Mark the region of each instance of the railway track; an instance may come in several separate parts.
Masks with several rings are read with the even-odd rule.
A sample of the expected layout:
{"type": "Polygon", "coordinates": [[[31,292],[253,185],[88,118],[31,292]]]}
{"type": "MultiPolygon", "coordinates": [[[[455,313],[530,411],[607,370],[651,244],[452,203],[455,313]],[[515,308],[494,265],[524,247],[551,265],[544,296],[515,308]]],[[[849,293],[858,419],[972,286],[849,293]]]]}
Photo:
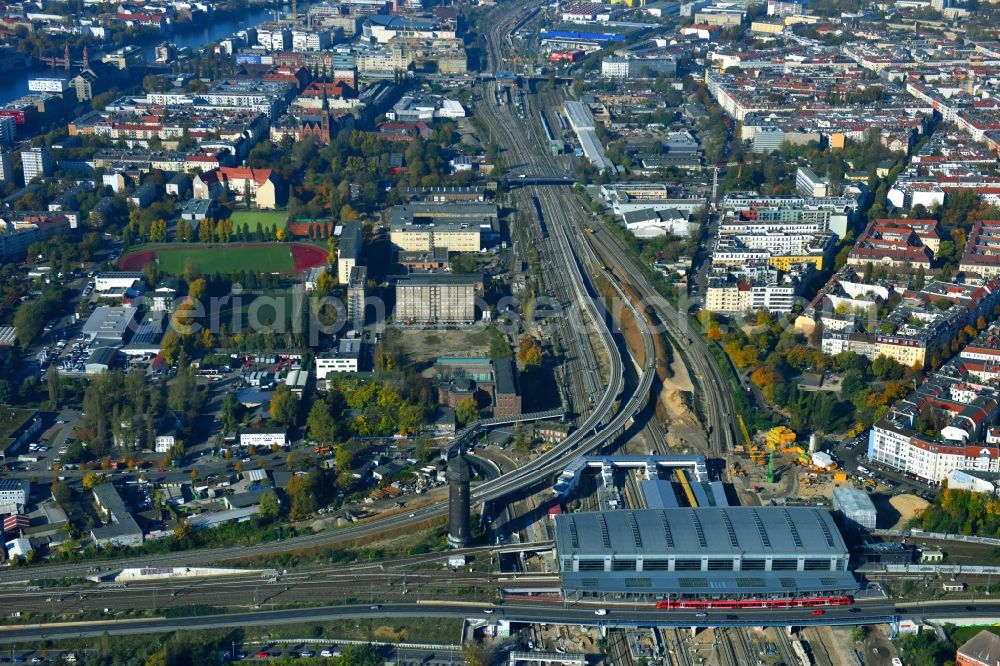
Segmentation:
{"type": "MultiPolygon", "coordinates": [[[[619,275],[628,276],[630,285],[636,289],[641,299],[655,311],[663,326],[662,334],[669,338],[673,348],[685,359],[698,385],[699,393],[703,396],[702,407],[709,430],[708,437],[712,454],[719,455],[733,448],[736,441],[734,428],[735,410],[729,390],[728,378],[720,371],[704,340],[692,330],[685,309],[678,310],[665,301],[644,276],[645,268],[639,265],[617,236],[597,224],[595,238],[601,242],[592,244],[589,239],[583,239],[583,246],[595,245],[603,261],[620,269],[619,275]]],[[[536,144],[534,154],[541,157],[546,170],[557,169],[566,170],[547,152],[547,148],[537,135],[540,130],[537,123],[530,123],[529,134],[536,144]]],[[[591,214],[574,194],[562,197],[566,210],[578,210],[580,219],[589,219],[591,214]]],[[[545,106],[552,109],[558,100],[558,95],[550,93],[551,101],[545,106]]],[[[492,56],[495,62],[504,60],[499,51],[492,56]]],[[[495,32],[504,30],[504,25],[499,23],[493,27],[495,32]]],[[[498,130],[512,133],[508,126],[498,130]]],[[[520,154],[525,154],[522,141],[520,154]]],[[[511,126],[519,127],[515,120],[511,126]]],[[[517,5],[519,11],[525,5],[517,5]]]]}
{"type": "Polygon", "coordinates": [[[667,636],[672,634],[673,639],[671,643],[673,646],[672,652],[674,655],[674,660],[677,666],[694,666],[694,660],[689,650],[684,636],[682,630],[676,628],[670,630],[671,634],[666,633],[668,630],[663,630],[663,635],[666,641],[667,636]]]}
{"type": "Polygon", "coordinates": [[[729,629],[719,629],[717,632],[718,643],[723,655],[723,662],[735,666],[744,666],[745,663],[738,658],[738,654],[733,642],[729,629]]]}
{"type": "Polygon", "coordinates": [[[737,637],[739,648],[743,656],[743,661],[740,663],[749,664],[756,664],[758,661],[758,655],[748,634],[748,630],[743,627],[736,627],[733,630],[737,637]]]}

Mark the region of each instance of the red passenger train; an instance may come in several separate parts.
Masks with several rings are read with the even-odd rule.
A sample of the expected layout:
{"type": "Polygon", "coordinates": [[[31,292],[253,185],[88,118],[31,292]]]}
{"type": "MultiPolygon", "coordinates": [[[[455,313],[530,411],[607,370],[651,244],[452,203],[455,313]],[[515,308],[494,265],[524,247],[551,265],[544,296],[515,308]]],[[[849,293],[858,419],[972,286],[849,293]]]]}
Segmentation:
{"type": "Polygon", "coordinates": [[[804,597],[769,599],[713,600],[675,599],[663,600],[656,603],[656,608],[666,610],[717,610],[801,608],[833,606],[845,606],[853,604],[853,598],[846,596],[834,596],[830,597],[804,597]]]}

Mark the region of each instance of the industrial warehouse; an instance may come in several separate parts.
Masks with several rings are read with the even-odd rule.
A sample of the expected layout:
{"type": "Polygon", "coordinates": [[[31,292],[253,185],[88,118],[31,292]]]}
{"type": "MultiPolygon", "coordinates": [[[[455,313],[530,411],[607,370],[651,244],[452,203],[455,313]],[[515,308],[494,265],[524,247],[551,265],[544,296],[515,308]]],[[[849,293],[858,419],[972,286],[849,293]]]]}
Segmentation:
{"type": "Polygon", "coordinates": [[[817,596],[844,594],[858,589],[858,583],[848,569],[849,551],[829,512],[813,507],[708,507],[605,511],[577,513],[555,516],[556,547],[565,599],[624,599],[653,602],[672,597],[731,598],[817,596]]]}

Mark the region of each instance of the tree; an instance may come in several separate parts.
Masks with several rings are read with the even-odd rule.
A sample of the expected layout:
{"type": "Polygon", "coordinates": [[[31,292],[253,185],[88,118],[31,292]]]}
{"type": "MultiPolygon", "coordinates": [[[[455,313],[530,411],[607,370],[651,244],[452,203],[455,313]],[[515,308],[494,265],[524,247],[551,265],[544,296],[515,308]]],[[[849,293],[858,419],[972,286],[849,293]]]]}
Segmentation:
{"type": "Polygon", "coordinates": [[[215,236],[217,241],[221,243],[226,243],[230,240],[228,230],[224,220],[220,219],[217,223],[215,229],[215,236]]]}
{"type": "Polygon", "coordinates": [[[296,474],[289,480],[286,491],[290,504],[289,514],[292,519],[301,518],[315,512],[317,508],[317,503],[316,499],[317,493],[315,473],[311,472],[306,474],[296,474]]]}
{"type": "Polygon", "coordinates": [[[27,302],[20,305],[15,313],[14,320],[15,333],[18,340],[23,347],[27,347],[37,339],[45,323],[45,313],[43,308],[36,302],[27,302]]]}
{"type": "Polygon", "coordinates": [[[176,360],[180,350],[181,342],[180,338],[172,328],[166,331],[161,343],[161,353],[166,363],[172,365],[176,360]]]}
{"type": "Polygon", "coordinates": [[[65,510],[71,506],[74,497],[73,490],[65,483],[55,476],[51,483],[51,494],[53,498],[61,508],[65,510]]]}
{"type": "Polygon", "coordinates": [[[268,521],[273,520],[279,516],[281,507],[279,498],[274,490],[268,489],[263,492],[260,498],[260,514],[261,518],[268,521]]]}
{"type": "Polygon", "coordinates": [[[150,226],[149,238],[151,242],[158,243],[166,242],[167,236],[167,228],[166,221],[162,219],[157,219],[152,222],[150,226]]]}
{"type": "Polygon", "coordinates": [[[199,345],[204,352],[209,352],[215,348],[215,339],[210,329],[206,327],[201,332],[199,336],[199,345]]]}
{"type": "Polygon", "coordinates": [[[480,415],[478,405],[475,399],[470,397],[464,399],[457,404],[455,412],[457,420],[463,425],[468,425],[478,420],[480,415]]]}
{"type": "Polygon", "coordinates": [[[415,457],[421,462],[427,462],[432,459],[438,450],[433,441],[428,437],[419,437],[416,442],[414,453],[415,457]]]}
{"type": "Polygon", "coordinates": [[[343,653],[339,661],[342,666],[381,666],[384,662],[384,658],[370,645],[348,645],[343,648],[343,653]]]}
{"type": "Polygon", "coordinates": [[[478,642],[470,642],[463,651],[463,656],[468,666],[488,666],[492,663],[493,657],[491,650],[482,643],[478,642]]]}
{"type": "Polygon", "coordinates": [[[188,284],[192,283],[200,274],[200,272],[197,264],[190,258],[185,259],[182,276],[188,284]]]}
{"type": "MultiPolygon", "coordinates": [[[[356,445],[353,441],[342,444],[337,447],[336,458],[336,467],[339,473],[343,471],[351,469],[355,464],[358,451],[356,445]]],[[[340,479],[349,478],[350,474],[340,474],[340,479]]]]}
{"type": "Polygon", "coordinates": [[[337,282],[336,276],[328,270],[323,272],[318,276],[314,293],[317,298],[323,298],[331,294],[337,282]]]}
{"type": "Polygon", "coordinates": [[[336,423],[331,415],[329,407],[325,401],[317,400],[312,406],[307,418],[307,425],[310,438],[324,444],[332,443],[336,436],[337,428],[336,423]]]}
{"type": "Polygon", "coordinates": [[[188,288],[188,295],[191,299],[198,300],[203,299],[207,288],[207,281],[203,278],[199,278],[189,282],[188,288]]]}
{"type": "Polygon", "coordinates": [[[871,371],[874,376],[880,379],[899,379],[903,376],[905,369],[902,365],[895,360],[880,353],[871,364],[871,371]]]}
{"type": "Polygon", "coordinates": [[[942,240],[939,245],[935,258],[939,261],[945,263],[952,263],[956,260],[957,250],[954,240],[942,240]]]}
{"type": "Polygon", "coordinates": [[[182,218],[175,224],[175,240],[178,242],[189,242],[191,235],[191,229],[187,221],[182,218]]]}
{"type": "Polygon", "coordinates": [[[143,89],[146,93],[159,92],[163,92],[168,90],[172,87],[170,82],[167,77],[152,74],[144,76],[142,83],[143,89]]]}
{"type": "Polygon", "coordinates": [[[222,429],[224,434],[236,432],[238,425],[239,404],[232,392],[226,394],[222,401],[221,414],[222,429]]]}
{"type": "Polygon", "coordinates": [[[210,219],[207,218],[202,220],[199,225],[198,236],[200,242],[204,243],[208,243],[212,241],[212,239],[214,228],[210,219]]]}
{"type": "Polygon", "coordinates": [[[903,634],[896,641],[901,656],[904,662],[913,666],[938,666],[947,662],[954,654],[954,648],[948,644],[937,639],[933,631],[923,631],[916,634],[903,634]]]}
{"type": "Polygon", "coordinates": [[[419,405],[404,404],[398,409],[397,429],[400,434],[407,435],[412,435],[418,433],[425,424],[424,411],[419,405]]]}
{"type": "Polygon", "coordinates": [[[190,536],[192,531],[192,527],[189,521],[185,519],[177,523],[173,533],[174,539],[179,542],[185,542],[190,536]]]}
{"type": "Polygon", "coordinates": [[[298,407],[296,396],[292,393],[290,388],[285,384],[280,384],[273,392],[271,398],[270,413],[272,420],[276,425],[288,428],[292,427],[296,424],[298,407]]]}
{"type": "Polygon", "coordinates": [[[50,365],[47,371],[47,384],[49,409],[54,410],[58,410],[61,396],[61,386],[57,370],[54,365],[50,365]]]}
{"type": "Polygon", "coordinates": [[[174,381],[170,386],[168,392],[167,405],[171,410],[192,416],[196,413],[201,401],[202,396],[198,387],[194,368],[189,365],[181,353],[178,359],[178,371],[174,381]]]}
{"type": "Polygon", "coordinates": [[[105,483],[107,479],[104,474],[98,474],[94,472],[87,472],[82,481],[82,485],[85,490],[91,490],[96,486],[105,483]]]}
{"type": "Polygon", "coordinates": [[[348,204],[344,204],[340,210],[340,218],[343,222],[358,220],[360,216],[354,208],[348,204]]]}
{"type": "Polygon", "coordinates": [[[542,351],[537,341],[528,335],[520,340],[518,351],[518,359],[523,367],[527,368],[541,365],[542,359],[542,351]]]}

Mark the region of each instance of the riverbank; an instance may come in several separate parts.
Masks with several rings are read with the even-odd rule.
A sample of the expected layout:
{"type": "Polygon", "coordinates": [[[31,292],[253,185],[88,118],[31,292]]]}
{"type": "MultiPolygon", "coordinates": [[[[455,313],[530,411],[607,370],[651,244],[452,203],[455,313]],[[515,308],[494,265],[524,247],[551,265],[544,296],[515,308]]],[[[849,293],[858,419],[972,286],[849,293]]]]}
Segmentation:
{"type": "MultiPolygon", "coordinates": [[[[91,57],[126,46],[139,46],[143,48],[148,63],[155,61],[155,46],[165,41],[169,41],[182,48],[199,49],[219,41],[241,29],[261,23],[271,19],[275,8],[281,11],[290,11],[290,6],[283,2],[268,2],[264,3],[253,3],[243,8],[218,8],[210,21],[179,23],[169,32],[143,32],[126,41],[104,45],[91,50],[91,57]]],[[[0,105],[5,105],[29,93],[28,80],[42,76],[66,76],[65,68],[52,68],[32,58],[26,66],[4,72],[5,76],[0,77],[0,105]]],[[[299,4],[299,12],[305,11],[309,5],[304,2],[299,4]]]]}

